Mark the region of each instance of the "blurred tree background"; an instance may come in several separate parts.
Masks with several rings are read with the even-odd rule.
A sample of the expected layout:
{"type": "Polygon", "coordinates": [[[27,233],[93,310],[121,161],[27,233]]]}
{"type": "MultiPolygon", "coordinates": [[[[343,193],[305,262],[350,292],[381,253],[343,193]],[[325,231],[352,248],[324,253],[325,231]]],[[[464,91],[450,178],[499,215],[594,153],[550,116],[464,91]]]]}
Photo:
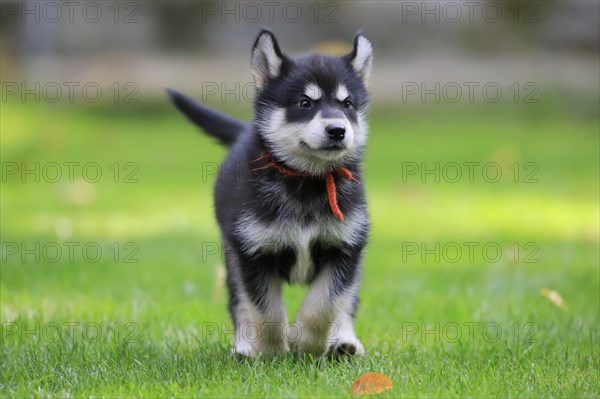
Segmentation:
{"type": "Polygon", "coordinates": [[[290,53],[311,51],[316,47],[337,50],[348,47],[356,31],[363,30],[376,47],[376,68],[373,77],[373,100],[384,102],[398,102],[402,82],[493,81],[501,84],[525,79],[534,80],[544,89],[562,88],[594,91],[598,84],[599,4],[593,1],[435,1],[241,2],[158,1],[96,2],[85,0],[69,6],[62,2],[2,2],[2,72],[4,80],[67,81],[75,77],[92,81],[112,81],[117,70],[121,78],[128,77],[139,85],[141,96],[162,94],[162,88],[167,85],[200,89],[200,82],[210,81],[232,83],[243,77],[250,82],[248,66],[249,53],[254,37],[262,26],[268,26],[276,32],[284,49],[290,53]]]}

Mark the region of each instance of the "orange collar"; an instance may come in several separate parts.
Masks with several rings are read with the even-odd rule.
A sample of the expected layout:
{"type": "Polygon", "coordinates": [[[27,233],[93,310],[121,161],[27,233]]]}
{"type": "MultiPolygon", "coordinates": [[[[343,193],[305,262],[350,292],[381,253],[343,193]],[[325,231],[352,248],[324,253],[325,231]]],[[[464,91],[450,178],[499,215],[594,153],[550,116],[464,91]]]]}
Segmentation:
{"type": "MultiPolygon", "coordinates": [[[[339,167],[326,173],[325,178],[328,198],[330,207],[334,216],[341,221],[344,221],[344,216],[337,204],[337,193],[334,176],[336,174],[347,180],[355,180],[350,170],[344,167],[339,167]]],[[[264,152],[256,159],[251,162],[257,162],[263,160],[267,160],[266,164],[251,170],[252,171],[262,170],[274,167],[282,174],[295,177],[317,177],[306,172],[300,172],[282,165],[275,160],[271,153],[264,152]]]]}

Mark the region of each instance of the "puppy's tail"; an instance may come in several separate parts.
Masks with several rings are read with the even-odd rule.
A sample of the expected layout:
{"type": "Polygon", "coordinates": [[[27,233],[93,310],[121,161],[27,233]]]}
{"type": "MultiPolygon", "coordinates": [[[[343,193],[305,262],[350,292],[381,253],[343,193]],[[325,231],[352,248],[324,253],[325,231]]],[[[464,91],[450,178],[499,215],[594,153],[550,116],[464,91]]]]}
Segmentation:
{"type": "Polygon", "coordinates": [[[245,124],[229,116],[208,107],[183,94],[169,88],[166,90],[176,108],[184,114],[191,122],[200,127],[212,136],[216,137],[220,142],[228,146],[232,145],[243,131],[247,128],[245,124]]]}

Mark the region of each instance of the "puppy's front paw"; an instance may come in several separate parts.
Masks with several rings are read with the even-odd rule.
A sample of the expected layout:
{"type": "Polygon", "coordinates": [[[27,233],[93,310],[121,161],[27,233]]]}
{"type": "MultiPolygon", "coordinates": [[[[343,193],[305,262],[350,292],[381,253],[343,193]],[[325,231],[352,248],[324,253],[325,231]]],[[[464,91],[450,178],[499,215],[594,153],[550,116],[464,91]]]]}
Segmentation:
{"type": "Polygon", "coordinates": [[[239,359],[249,358],[250,359],[254,359],[260,354],[279,355],[287,353],[290,349],[286,341],[272,342],[259,342],[254,344],[254,345],[249,342],[245,341],[241,341],[235,345],[234,351],[236,355],[239,359]]]}
{"type": "Polygon", "coordinates": [[[365,351],[363,346],[359,340],[355,338],[347,340],[339,341],[332,345],[329,350],[329,354],[336,357],[347,356],[361,356],[365,354],[365,351]]]}
{"type": "Polygon", "coordinates": [[[310,329],[307,328],[299,330],[303,333],[295,340],[290,340],[290,346],[293,351],[300,354],[309,354],[318,357],[322,356],[326,353],[328,348],[326,340],[321,334],[317,334],[310,329]]]}
{"type": "Polygon", "coordinates": [[[253,359],[256,357],[257,353],[255,349],[248,343],[246,342],[242,342],[244,343],[239,343],[235,345],[234,352],[236,356],[239,360],[248,359],[253,359]]]}
{"type": "Polygon", "coordinates": [[[327,349],[326,345],[322,344],[322,343],[309,340],[304,341],[299,341],[292,344],[292,350],[297,353],[302,354],[309,354],[315,357],[319,357],[324,355],[326,353],[327,349]]]}

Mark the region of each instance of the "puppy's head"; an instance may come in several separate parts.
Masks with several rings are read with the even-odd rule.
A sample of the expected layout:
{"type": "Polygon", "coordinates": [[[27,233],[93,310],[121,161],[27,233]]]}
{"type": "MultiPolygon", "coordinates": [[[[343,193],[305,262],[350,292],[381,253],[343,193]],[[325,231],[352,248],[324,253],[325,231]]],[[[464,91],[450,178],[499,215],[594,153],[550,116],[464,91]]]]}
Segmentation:
{"type": "Polygon", "coordinates": [[[272,153],[291,167],[304,172],[318,174],[359,160],[364,149],[367,135],[366,114],[368,101],[366,88],[372,65],[372,45],[361,33],[356,35],[352,52],[342,57],[315,55],[288,57],[282,53],[274,36],[270,31],[263,30],[257,38],[252,53],[252,70],[257,91],[257,100],[255,106],[257,128],[272,153]]]}

